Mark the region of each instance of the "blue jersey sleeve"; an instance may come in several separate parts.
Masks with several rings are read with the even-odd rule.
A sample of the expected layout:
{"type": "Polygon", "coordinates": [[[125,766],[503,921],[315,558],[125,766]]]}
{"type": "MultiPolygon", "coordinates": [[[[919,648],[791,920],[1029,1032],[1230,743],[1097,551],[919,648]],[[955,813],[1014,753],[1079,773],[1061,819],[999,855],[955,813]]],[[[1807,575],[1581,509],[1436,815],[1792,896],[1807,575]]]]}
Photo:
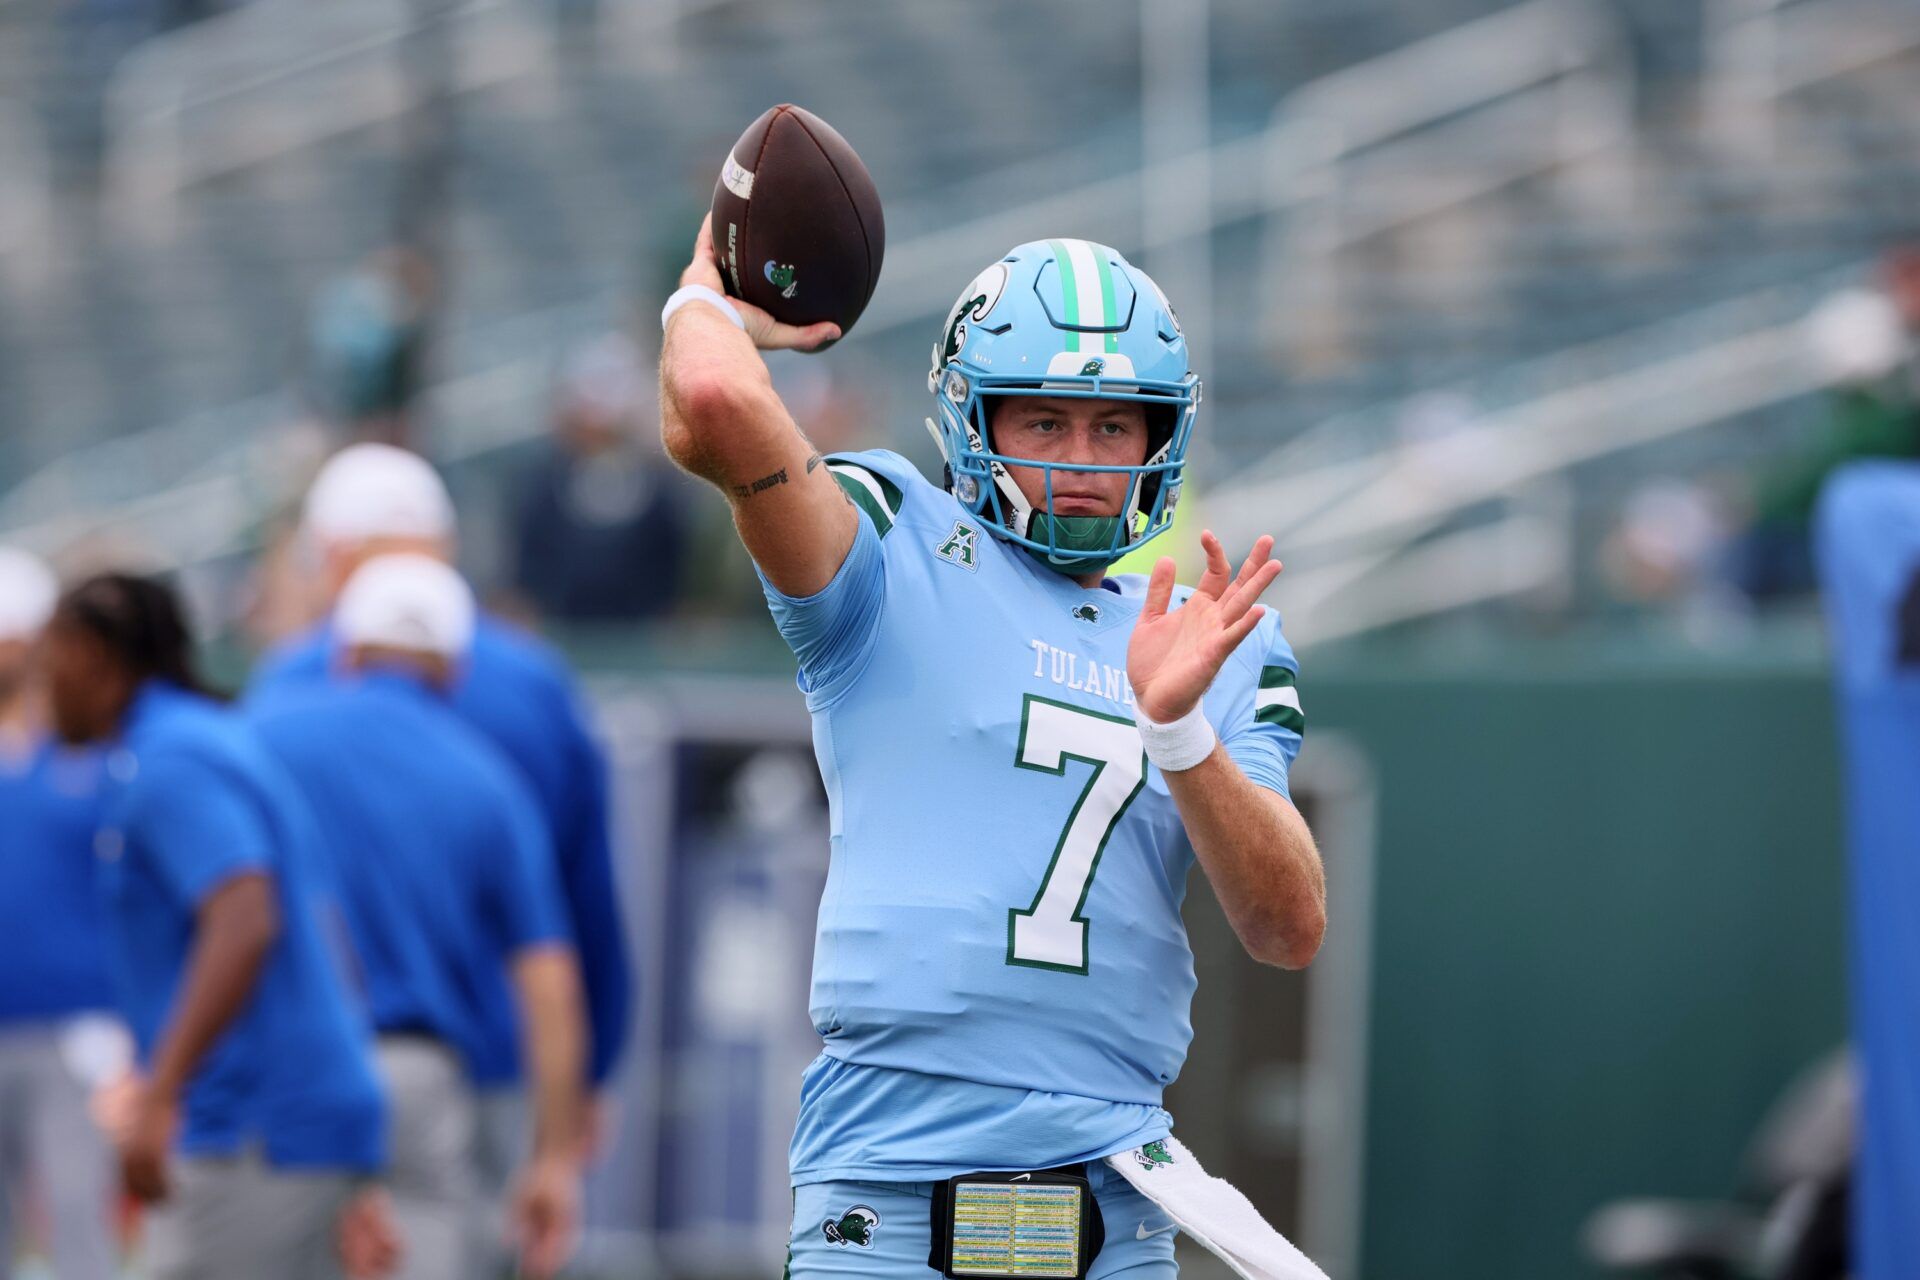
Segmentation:
{"type": "Polygon", "coordinates": [[[808,694],[810,704],[818,707],[832,701],[857,677],[872,655],[886,595],[884,544],[903,503],[902,489],[878,462],[886,455],[837,455],[827,463],[830,471],[859,513],[854,542],[832,580],[816,594],[802,598],[783,594],[761,574],[763,589],[777,627],[798,660],[801,686],[808,694]]]}
{"type": "Polygon", "coordinates": [[[579,958],[591,1033],[590,1070],[593,1083],[601,1084],[611,1075],[628,1037],[632,999],[630,961],[620,910],[620,896],[613,863],[607,760],[576,700],[569,697],[565,720],[572,765],[568,775],[573,795],[567,810],[570,819],[559,854],[561,884],[579,958]]]}
{"type": "Polygon", "coordinates": [[[1289,798],[1289,771],[1303,744],[1304,720],[1297,688],[1298,664],[1275,615],[1254,632],[1253,642],[1264,641],[1256,651],[1260,663],[1250,695],[1236,699],[1229,711],[1228,722],[1217,727],[1230,758],[1252,782],[1289,798]]]}
{"type": "Polygon", "coordinates": [[[494,866],[488,880],[488,914],[493,922],[496,943],[504,954],[526,947],[570,940],[571,935],[549,833],[523,783],[502,769],[496,779],[495,796],[494,866]]]}
{"type": "Polygon", "coordinates": [[[142,771],[128,809],[125,834],[130,845],[141,850],[163,882],[187,910],[195,908],[228,880],[249,872],[271,870],[274,861],[272,832],[258,802],[218,768],[189,756],[164,756],[142,761],[142,771]]]}

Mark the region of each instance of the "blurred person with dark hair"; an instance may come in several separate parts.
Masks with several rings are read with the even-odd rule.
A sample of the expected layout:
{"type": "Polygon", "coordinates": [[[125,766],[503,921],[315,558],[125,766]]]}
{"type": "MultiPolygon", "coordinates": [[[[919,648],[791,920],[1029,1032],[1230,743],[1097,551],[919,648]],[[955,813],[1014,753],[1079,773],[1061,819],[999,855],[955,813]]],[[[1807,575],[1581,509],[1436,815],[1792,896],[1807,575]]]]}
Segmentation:
{"type": "Polygon", "coordinates": [[[669,613],[679,600],[688,533],[682,477],[660,454],[657,434],[642,429],[656,399],[656,381],[631,341],[621,334],[609,334],[568,358],[557,387],[553,436],[540,463],[528,473],[516,516],[516,587],[550,617],[583,622],[641,621],[669,613]]]}
{"type": "Polygon", "coordinates": [[[475,609],[469,588],[454,570],[430,556],[399,554],[370,559],[347,582],[332,621],[343,670],[339,686],[312,684],[265,697],[250,710],[254,727],[310,801],[337,884],[378,1038],[377,1055],[392,1106],[389,1188],[407,1249],[400,1280],[466,1280],[477,1271],[468,1256],[468,1238],[477,1204],[475,1064],[487,1055],[486,1027],[511,1016],[516,992],[534,1100],[534,1153],[518,1177],[511,1210],[524,1275],[550,1276],[569,1253],[578,1221],[578,1149],[585,1034],[578,970],[549,838],[531,791],[496,747],[446,705],[472,643],[475,609]]]}
{"type": "Polygon", "coordinates": [[[93,889],[94,831],[99,816],[102,767],[100,753],[63,748],[52,740],[34,662],[36,646],[58,598],[57,581],[46,564],[23,552],[0,546],[0,825],[7,847],[0,859],[0,1277],[10,1276],[36,1206],[50,1228],[44,1252],[60,1280],[109,1280],[117,1272],[111,1214],[115,1187],[110,1148],[88,1114],[88,1091],[121,1073],[125,1062],[124,1032],[100,1012],[112,1008],[99,903],[93,889]]]}
{"type": "MultiPolygon", "coordinates": [[[[532,787],[554,850],[585,991],[590,1036],[587,1081],[597,1091],[610,1081],[628,1033],[631,987],[610,844],[607,768],[565,661],[538,639],[482,611],[476,618],[470,652],[448,695],[452,709],[496,745],[532,787]]],[[[451,562],[456,529],[452,502],[441,479],[424,458],[390,446],[370,443],[345,448],[324,466],[308,492],[303,514],[303,533],[320,555],[327,597],[334,600],[356,568],[378,555],[410,551],[451,562]]],[[[524,1125],[519,1113],[520,1041],[511,1020],[498,1020],[468,1065],[481,1093],[483,1174],[492,1193],[503,1194],[519,1164],[524,1125]]],[[[328,682],[346,674],[346,653],[329,619],[263,656],[248,695],[263,699],[300,685],[328,682]]],[[[597,1108],[589,1106],[588,1141],[598,1136],[597,1108]]]]}
{"type": "Polygon", "coordinates": [[[384,1104],[368,1050],[368,1027],[350,1001],[323,936],[321,880],[311,823],[294,788],[244,723],[206,694],[194,668],[188,629],[174,591],[155,579],[108,573],[88,580],[62,596],[46,632],[46,668],[52,719],[62,739],[108,748],[107,795],[96,847],[113,985],[138,1047],[139,1079],[118,1139],[122,1180],[128,1193],[153,1205],[143,1239],[147,1273],[161,1280],[257,1280],[261,1277],[334,1277],[341,1273],[334,1232],[361,1184],[384,1163],[384,1104]]]}
{"type": "Polygon", "coordinates": [[[1814,578],[1808,534],[1816,501],[1829,475],[1845,462],[1870,458],[1920,459],[1920,244],[1889,251],[1884,260],[1880,288],[1847,290],[1828,299],[1810,316],[1806,328],[1811,357],[1831,388],[1830,428],[1814,448],[1762,479],[1756,494],[1752,525],[1738,550],[1735,574],[1742,589],[1757,600],[1811,591],[1814,578]]]}

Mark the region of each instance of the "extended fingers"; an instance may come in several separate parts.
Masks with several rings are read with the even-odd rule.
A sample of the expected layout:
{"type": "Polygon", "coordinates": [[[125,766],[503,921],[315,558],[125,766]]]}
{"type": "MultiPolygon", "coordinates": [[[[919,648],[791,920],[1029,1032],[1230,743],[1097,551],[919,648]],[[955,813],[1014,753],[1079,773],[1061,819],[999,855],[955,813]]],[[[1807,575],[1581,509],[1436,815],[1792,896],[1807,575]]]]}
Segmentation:
{"type": "Polygon", "coordinates": [[[1176,574],[1175,562],[1169,557],[1161,557],[1155,564],[1150,575],[1141,619],[1150,619],[1165,614],[1169,605],[1176,574]]]}
{"type": "Polygon", "coordinates": [[[1279,575],[1283,567],[1281,562],[1269,559],[1255,567],[1250,577],[1239,584],[1223,603],[1222,610],[1225,617],[1238,620],[1242,614],[1254,606],[1259,597],[1279,575]]]}
{"type": "Polygon", "coordinates": [[[1235,577],[1235,585],[1240,586],[1247,582],[1258,569],[1270,559],[1274,540],[1270,535],[1262,535],[1257,541],[1235,577]]]}
{"type": "Polygon", "coordinates": [[[1255,604],[1220,633],[1219,648],[1222,654],[1229,652],[1235,648],[1249,636],[1257,626],[1265,612],[1265,606],[1255,604]]]}
{"type": "Polygon", "coordinates": [[[1196,588],[1196,593],[1218,598],[1231,582],[1232,569],[1221,543],[1211,530],[1204,530],[1201,535],[1201,544],[1206,560],[1206,568],[1196,588]]]}

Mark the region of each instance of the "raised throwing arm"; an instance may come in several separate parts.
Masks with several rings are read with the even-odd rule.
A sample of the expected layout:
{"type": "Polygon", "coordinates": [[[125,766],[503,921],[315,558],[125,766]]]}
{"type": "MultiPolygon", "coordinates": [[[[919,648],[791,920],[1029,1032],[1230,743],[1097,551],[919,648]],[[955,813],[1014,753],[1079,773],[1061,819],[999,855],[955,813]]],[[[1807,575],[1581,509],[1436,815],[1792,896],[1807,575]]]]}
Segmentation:
{"type": "MultiPolygon", "coordinates": [[[[800,328],[779,324],[761,310],[737,299],[730,301],[744,328],[715,303],[698,299],[677,307],[666,324],[661,361],[661,424],[666,451],[680,467],[718,487],[730,502],[740,538],[763,573],[783,593],[798,597],[814,595],[832,579],[854,541],[857,514],[778,397],[759,351],[775,349],[813,350],[839,336],[838,327],[828,322],[800,328]]],[[[700,285],[719,293],[723,282],[712,257],[710,225],[703,223],[692,260],[681,276],[682,286],[700,285]]]]}

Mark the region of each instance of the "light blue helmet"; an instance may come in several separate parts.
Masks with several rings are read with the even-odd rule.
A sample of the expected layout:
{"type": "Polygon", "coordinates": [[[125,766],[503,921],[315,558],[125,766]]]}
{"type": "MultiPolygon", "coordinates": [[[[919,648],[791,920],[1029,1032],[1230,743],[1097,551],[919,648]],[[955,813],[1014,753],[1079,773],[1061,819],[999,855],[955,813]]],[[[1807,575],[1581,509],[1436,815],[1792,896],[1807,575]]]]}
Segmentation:
{"type": "Polygon", "coordinates": [[[1168,301],[1151,279],[1111,248],[1084,240],[1058,239],[1021,244],[976,276],[954,304],[934,350],[928,382],[938,409],[928,424],[946,460],[946,487],[995,534],[1030,551],[1045,565],[1067,575],[1096,571],[1169,528],[1179,498],[1187,450],[1200,398],[1200,382],[1190,369],[1185,340],[1168,301]],[[1140,401],[1148,406],[1149,446],[1142,466],[1060,466],[996,453],[989,435],[992,396],[1045,394],[1052,397],[1140,401]],[[1119,516],[1054,516],[1050,511],[1054,471],[1132,473],[1126,502],[1119,516]],[[1007,470],[1008,465],[1039,467],[1046,481],[1047,504],[1040,510],[1029,504],[1007,470]]]}

